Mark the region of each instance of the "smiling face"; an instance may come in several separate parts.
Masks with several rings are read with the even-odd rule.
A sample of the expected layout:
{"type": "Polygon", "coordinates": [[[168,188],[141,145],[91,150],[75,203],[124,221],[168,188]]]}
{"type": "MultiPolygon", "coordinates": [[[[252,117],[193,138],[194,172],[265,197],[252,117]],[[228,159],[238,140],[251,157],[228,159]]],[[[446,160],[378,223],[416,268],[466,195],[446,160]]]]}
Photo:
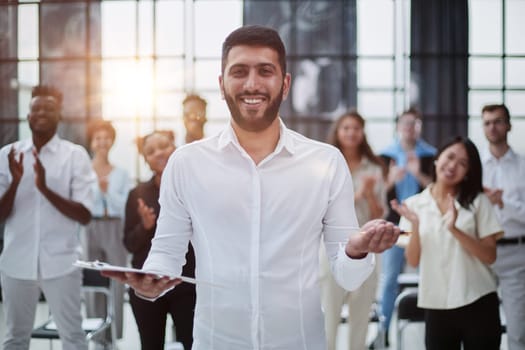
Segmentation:
{"type": "Polygon", "coordinates": [[[114,140],[111,134],[108,130],[102,129],[98,129],[100,130],[95,131],[92,137],[90,145],[92,152],[97,153],[104,154],[108,154],[113,144],[114,140]]]}
{"type": "Polygon", "coordinates": [[[234,47],[229,51],[223,74],[219,79],[222,96],[226,101],[232,115],[233,123],[245,131],[256,132],[267,129],[277,117],[281,103],[288,95],[290,83],[290,75],[282,72],[279,64],[277,52],[270,48],[266,47],[240,45],[234,47]]]}
{"type": "Polygon", "coordinates": [[[157,174],[161,174],[166,166],[169,158],[175,149],[175,147],[171,139],[166,135],[159,133],[153,133],[145,138],[143,145],[142,151],[146,162],[149,166],[152,171],[157,174]]]}
{"type": "Polygon", "coordinates": [[[60,120],[60,108],[59,103],[55,97],[51,96],[37,96],[32,98],[30,105],[30,110],[28,116],[29,127],[35,136],[50,137],[55,134],[60,120]]]}
{"type": "Polygon", "coordinates": [[[356,119],[352,117],[348,116],[342,119],[338,127],[337,132],[337,136],[338,144],[344,149],[355,149],[359,147],[363,141],[364,137],[364,132],[363,125],[356,119]]]}
{"type": "Polygon", "coordinates": [[[454,143],[442,151],[436,160],[435,164],[436,178],[436,182],[439,182],[447,186],[455,186],[461,183],[465,178],[469,170],[469,157],[465,146],[461,143],[454,143]]]}

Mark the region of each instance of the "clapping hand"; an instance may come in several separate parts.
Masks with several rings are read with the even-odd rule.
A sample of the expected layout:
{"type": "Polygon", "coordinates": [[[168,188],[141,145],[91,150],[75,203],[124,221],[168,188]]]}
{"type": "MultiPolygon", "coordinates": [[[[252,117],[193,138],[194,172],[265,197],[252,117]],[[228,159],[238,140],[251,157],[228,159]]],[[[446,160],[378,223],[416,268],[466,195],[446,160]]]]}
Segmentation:
{"type": "Polygon", "coordinates": [[[499,209],[503,209],[504,205],[502,197],[503,191],[504,190],[500,189],[484,187],[483,189],[485,193],[493,205],[498,205],[499,209]]]}
{"type": "Polygon", "coordinates": [[[47,189],[46,176],[46,171],[39,158],[38,153],[34,148],[32,152],[35,159],[35,162],[33,166],[35,173],[35,183],[40,192],[44,193],[47,189]]]}
{"type": "Polygon", "coordinates": [[[18,184],[20,181],[23,175],[24,169],[23,164],[24,154],[22,153],[19,154],[18,160],[16,160],[15,151],[15,150],[14,146],[12,146],[8,154],[9,169],[12,176],[14,182],[18,184]]]}
{"type": "Polygon", "coordinates": [[[455,227],[455,225],[458,214],[455,204],[454,196],[448,192],[447,197],[447,210],[445,213],[444,217],[446,225],[447,228],[452,231],[455,227]]]}
{"type": "Polygon", "coordinates": [[[155,226],[157,217],[153,209],[153,208],[150,207],[146,205],[142,198],[138,198],[137,203],[138,201],[138,206],[137,211],[141,219],[143,226],[146,230],[150,230],[151,229],[155,226]]]}

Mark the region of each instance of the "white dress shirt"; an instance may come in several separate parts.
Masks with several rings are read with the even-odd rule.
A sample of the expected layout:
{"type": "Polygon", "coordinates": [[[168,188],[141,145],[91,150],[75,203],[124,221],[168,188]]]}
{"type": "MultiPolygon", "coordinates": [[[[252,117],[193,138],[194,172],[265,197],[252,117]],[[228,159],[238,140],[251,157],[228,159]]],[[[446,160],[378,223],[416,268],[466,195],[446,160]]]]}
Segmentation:
{"type": "MultiPolygon", "coordinates": [[[[451,309],[460,307],[470,304],[486,294],[496,291],[496,279],[490,267],[482,262],[467,251],[447,228],[445,215],[441,214],[438,206],[430,191],[432,184],[423,191],[405,200],[405,204],[418,215],[420,224],[419,229],[421,252],[419,271],[420,278],[418,292],[418,306],[422,308],[435,309],[451,309]]],[[[501,235],[501,227],[497,220],[490,201],[485,194],[479,193],[471,205],[472,210],[467,210],[456,201],[455,206],[458,212],[456,223],[457,228],[469,236],[481,239],[494,234],[501,235]]],[[[410,231],[413,227],[405,217],[401,217],[399,227],[403,230],[410,231]]]]}
{"type": "Polygon", "coordinates": [[[196,258],[196,278],[221,286],[211,287],[205,283],[197,284],[197,302],[194,325],[194,350],[235,350],[258,349],[271,350],[326,349],[320,300],[318,252],[321,238],[324,242],[335,279],[347,289],[356,289],[373,270],[374,260],[372,253],[362,260],[351,260],[343,251],[349,235],[359,230],[354,210],[352,182],[348,168],[340,152],[334,147],[308,139],[287,129],[281,121],[280,139],[273,153],[256,165],[240,145],[230,125],[217,136],[183,146],[172,155],[162,177],[160,196],[161,209],[151,250],[143,268],[167,275],[180,274],[188,242],[191,238],[196,258]]]}
{"type": "Polygon", "coordinates": [[[494,206],[498,218],[505,231],[504,236],[506,238],[518,237],[525,235],[525,157],[517,154],[511,149],[506,152],[504,156],[499,159],[495,158],[488,149],[484,153],[482,158],[483,168],[483,185],[493,189],[502,189],[503,208],[498,206],[494,206]]]}
{"type": "MultiPolygon", "coordinates": [[[[53,278],[65,275],[75,269],[73,262],[79,258],[81,252],[78,238],[79,224],[61,213],[46,199],[36,187],[33,166],[35,161],[32,151],[33,147],[32,139],[13,143],[16,153],[16,160],[20,152],[24,154],[24,172],[17,190],[12,210],[5,223],[4,248],[0,258],[0,270],[9,277],[21,279],[36,280],[39,274],[44,279],[53,278]]],[[[62,197],[81,203],[88,209],[92,207],[92,183],[97,180],[86,150],[80,146],[60,138],[56,135],[40,149],[39,157],[45,169],[47,186],[62,197]]],[[[13,145],[7,145],[0,150],[0,193],[3,195],[12,182],[7,156],[13,145]]]]}

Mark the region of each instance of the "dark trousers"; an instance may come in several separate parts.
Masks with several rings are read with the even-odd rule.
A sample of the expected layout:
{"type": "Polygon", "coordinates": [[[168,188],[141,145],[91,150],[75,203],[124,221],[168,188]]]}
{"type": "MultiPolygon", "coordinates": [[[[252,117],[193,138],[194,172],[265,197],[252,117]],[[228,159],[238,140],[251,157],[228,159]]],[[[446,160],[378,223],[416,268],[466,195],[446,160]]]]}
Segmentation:
{"type": "Polygon", "coordinates": [[[184,293],[177,293],[173,290],[168,293],[154,302],[147,301],[136,296],[133,290],[129,289],[130,303],[139,330],[142,350],[163,350],[165,343],[165,334],[167,315],[171,315],[175,328],[177,341],[183,344],[185,350],[190,350],[193,342],[193,322],[195,303],[196,299],[195,294],[190,292],[184,293]]]}
{"type": "Polygon", "coordinates": [[[497,350],[500,348],[501,336],[501,323],[499,313],[499,300],[496,292],[485,295],[471,304],[455,309],[445,310],[425,309],[425,323],[426,329],[425,340],[426,350],[460,350],[463,343],[463,350],[497,350]]]}

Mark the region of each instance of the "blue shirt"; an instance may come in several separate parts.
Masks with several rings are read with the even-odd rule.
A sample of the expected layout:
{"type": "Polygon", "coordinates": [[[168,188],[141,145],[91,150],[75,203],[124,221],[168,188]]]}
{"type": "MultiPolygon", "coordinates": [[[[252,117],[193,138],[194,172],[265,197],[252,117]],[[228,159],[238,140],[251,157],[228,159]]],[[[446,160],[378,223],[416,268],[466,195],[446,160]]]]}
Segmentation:
{"type": "MultiPolygon", "coordinates": [[[[407,172],[403,179],[397,182],[395,186],[396,190],[396,198],[400,201],[402,201],[410,196],[420,192],[420,186],[415,176],[408,172],[407,172]]],[[[391,145],[381,152],[381,155],[386,156],[394,160],[397,166],[402,167],[406,167],[407,163],[407,154],[400,144],[400,142],[397,138],[391,145]]],[[[429,157],[433,157],[436,153],[436,149],[431,145],[420,139],[417,139],[414,151],[418,158],[429,157]]]]}
{"type": "Polygon", "coordinates": [[[100,189],[98,181],[93,184],[93,190],[95,195],[94,200],[94,204],[92,210],[92,214],[94,218],[100,218],[106,216],[123,218],[124,214],[124,209],[126,201],[130,188],[130,181],[127,173],[123,168],[114,167],[108,176],[108,188],[106,193],[103,193],[100,189]]]}

